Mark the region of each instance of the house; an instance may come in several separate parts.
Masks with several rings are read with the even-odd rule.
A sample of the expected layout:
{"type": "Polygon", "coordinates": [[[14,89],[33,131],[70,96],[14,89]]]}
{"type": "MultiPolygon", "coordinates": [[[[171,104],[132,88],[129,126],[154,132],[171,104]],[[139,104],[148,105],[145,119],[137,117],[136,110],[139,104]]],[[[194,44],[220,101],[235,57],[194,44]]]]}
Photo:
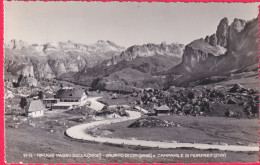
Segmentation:
{"type": "Polygon", "coordinates": [[[59,99],[62,102],[81,102],[81,100],[86,98],[87,96],[87,91],[86,93],[84,89],[78,89],[72,88],[74,89],[62,89],[58,90],[55,96],[54,97],[55,99],[59,99]]]}
{"type": "Polygon", "coordinates": [[[155,110],[156,115],[158,116],[165,115],[169,115],[170,113],[170,109],[167,105],[163,105],[161,106],[156,109],[155,110]]]}
{"type": "Polygon", "coordinates": [[[58,90],[52,101],[54,102],[54,99],[58,100],[56,101],[51,105],[51,109],[54,110],[67,110],[71,109],[76,106],[88,105],[87,97],[88,95],[85,89],[65,88],[58,90]]]}
{"type": "Polygon", "coordinates": [[[46,108],[51,108],[52,106],[52,105],[56,104],[59,100],[60,99],[48,98],[44,98],[43,100],[43,104],[44,104],[46,108]]]}
{"type": "Polygon", "coordinates": [[[35,117],[40,117],[44,116],[44,113],[45,109],[43,104],[41,100],[33,100],[26,106],[25,110],[27,118],[28,117],[37,118],[35,117]]]}

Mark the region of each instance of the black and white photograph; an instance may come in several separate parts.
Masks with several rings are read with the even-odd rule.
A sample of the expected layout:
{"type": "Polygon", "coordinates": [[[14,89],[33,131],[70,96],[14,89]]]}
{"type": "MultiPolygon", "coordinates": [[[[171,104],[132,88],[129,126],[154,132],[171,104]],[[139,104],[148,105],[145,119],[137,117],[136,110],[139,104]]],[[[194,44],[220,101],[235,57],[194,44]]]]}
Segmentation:
{"type": "Polygon", "coordinates": [[[127,2],[40,2],[4,1],[4,76],[5,162],[30,164],[43,163],[63,164],[98,163],[106,164],[110,163],[244,163],[259,162],[259,9],[260,3],[233,3],[127,2]]]}

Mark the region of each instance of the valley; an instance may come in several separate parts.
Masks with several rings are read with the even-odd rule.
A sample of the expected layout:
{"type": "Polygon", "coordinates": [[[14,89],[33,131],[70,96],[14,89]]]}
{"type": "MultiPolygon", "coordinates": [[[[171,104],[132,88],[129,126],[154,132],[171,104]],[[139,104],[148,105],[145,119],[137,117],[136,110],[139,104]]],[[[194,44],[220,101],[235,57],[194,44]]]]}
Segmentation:
{"type": "MultiPolygon", "coordinates": [[[[254,161],[258,161],[258,153],[253,151],[245,152],[222,151],[216,150],[202,150],[190,148],[163,149],[138,146],[112,145],[113,144],[99,143],[72,139],[65,134],[66,130],[74,126],[100,121],[113,120],[123,120],[127,115],[127,111],[137,112],[142,114],[141,118],[97,127],[86,132],[95,137],[102,137],[128,139],[135,141],[138,140],[143,140],[176,143],[200,143],[224,146],[231,145],[254,147],[258,147],[258,117],[247,117],[247,114],[239,103],[236,105],[223,104],[213,107],[213,111],[209,113],[206,110],[204,114],[197,115],[185,114],[184,105],[181,111],[173,112],[169,115],[153,116],[147,116],[148,114],[137,109],[136,106],[140,106],[146,109],[149,113],[153,113],[153,109],[146,105],[136,105],[136,101],[140,100],[143,95],[136,92],[130,93],[117,93],[105,91],[88,91],[88,98],[91,99],[99,98],[98,101],[106,105],[101,111],[95,111],[95,103],[90,106],[86,106],[76,107],[70,110],[46,110],[44,116],[39,118],[28,118],[23,115],[23,110],[19,107],[20,95],[15,93],[17,89],[8,88],[14,95],[14,97],[6,99],[6,123],[6,158],[7,162],[15,162],[18,160],[24,163],[30,163],[39,162],[39,157],[35,156],[31,157],[26,157],[18,153],[33,153],[44,154],[51,153],[55,154],[64,153],[74,153],[78,154],[89,153],[102,153],[102,159],[82,157],[74,158],[76,157],[58,158],[40,157],[40,163],[55,163],[60,162],[73,163],[77,162],[79,163],[94,162],[98,163],[107,162],[115,163],[126,162],[132,163],[139,162],[152,162],[156,161],[161,163],[172,162],[185,162],[183,163],[196,162],[201,163],[210,161],[219,162],[232,162],[235,160],[241,162],[254,161]],[[152,159],[148,158],[106,158],[107,151],[112,149],[113,153],[124,154],[142,153],[143,154],[151,153],[156,154],[181,154],[191,154],[195,153],[205,154],[226,153],[226,158],[192,158],[188,159],[178,158],[173,160],[169,157],[162,158],[158,157],[152,159]],[[146,125],[134,128],[129,128],[129,125],[136,123],[140,119],[150,120],[150,118],[157,119],[155,126],[146,125]],[[240,112],[243,116],[226,116],[227,107],[233,112],[240,112]],[[173,122],[175,126],[171,127],[167,127],[158,125],[161,121],[173,122]],[[16,155],[11,157],[7,155],[16,155]]],[[[57,83],[47,83],[51,88],[56,85],[57,91],[60,87],[61,82],[64,89],[74,84],[55,80],[57,83]]],[[[220,82],[226,86],[225,90],[230,90],[234,86],[231,81],[220,82]]],[[[217,85],[212,84],[198,89],[203,92],[203,89],[214,89],[217,85]]],[[[83,86],[73,86],[76,88],[86,88],[83,86]]],[[[237,90],[243,92],[244,89],[239,87],[237,90]]],[[[22,87],[18,87],[20,92],[22,87]]],[[[147,92],[152,89],[146,89],[147,92]]],[[[167,92],[171,93],[171,89],[167,92]]],[[[45,84],[48,82],[41,82],[45,84]]]]}

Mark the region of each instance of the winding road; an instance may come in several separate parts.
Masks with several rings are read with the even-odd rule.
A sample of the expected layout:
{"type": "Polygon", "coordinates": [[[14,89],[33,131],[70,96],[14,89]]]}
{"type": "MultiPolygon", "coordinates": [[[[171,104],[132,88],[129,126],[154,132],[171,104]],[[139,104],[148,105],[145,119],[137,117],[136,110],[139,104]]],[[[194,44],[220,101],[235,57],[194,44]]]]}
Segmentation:
{"type": "MultiPolygon", "coordinates": [[[[153,147],[167,149],[183,148],[183,147],[187,148],[204,149],[214,149],[226,151],[240,151],[244,152],[253,151],[259,152],[259,147],[257,146],[253,146],[231,145],[216,145],[212,144],[190,143],[180,143],[152,141],[142,140],[133,140],[127,139],[113,138],[103,137],[97,136],[99,137],[93,137],[93,136],[86,133],[87,128],[88,129],[92,129],[99,126],[116,123],[125,121],[130,120],[137,119],[141,117],[141,113],[134,111],[126,111],[129,115],[129,117],[124,117],[116,119],[111,119],[82,124],[74,126],[66,130],[66,134],[70,137],[76,139],[96,142],[114,144],[125,145],[136,146],[149,147],[153,147]]],[[[97,98],[91,98],[92,103],[94,108],[96,107],[100,108],[101,103],[96,100],[100,97],[95,97],[97,98]],[[95,106],[95,103],[98,103],[98,106],[95,106]]]]}
{"type": "Polygon", "coordinates": [[[93,98],[89,98],[86,100],[90,102],[90,108],[95,109],[93,110],[100,111],[102,108],[103,110],[104,104],[99,102],[100,101],[96,101],[100,98],[103,98],[101,97],[91,97],[93,98]]]}

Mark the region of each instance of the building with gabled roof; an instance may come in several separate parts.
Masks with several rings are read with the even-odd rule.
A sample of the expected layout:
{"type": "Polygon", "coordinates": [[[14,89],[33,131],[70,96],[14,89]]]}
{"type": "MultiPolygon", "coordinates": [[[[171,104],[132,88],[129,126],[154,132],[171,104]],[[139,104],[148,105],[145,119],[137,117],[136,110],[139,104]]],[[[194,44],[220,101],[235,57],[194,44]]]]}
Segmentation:
{"type": "Polygon", "coordinates": [[[80,102],[81,98],[85,96],[87,96],[87,94],[84,89],[78,89],[72,88],[74,89],[62,89],[58,90],[55,96],[54,97],[55,99],[59,99],[62,102],[80,102]]]}
{"type": "Polygon", "coordinates": [[[63,88],[59,90],[58,90],[54,98],[59,100],[55,103],[51,105],[51,109],[54,110],[66,110],[71,109],[76,106],[82,105],[82,104],[86,103],[86,101],[88,94],[85,89],[67,88],[63,88]]]}
{"type": "Polygon", "coordinates": [[[31,118],[40,117],[44,116],[45,107],[44,106],[41,100],[33,100],[31,101],[30,101],[28,105],[27,105],[25,109],[26,115],[28,117],[33,117],[31,118]]]}
{"type": "Polygon", "coordinates": [[[155,111],[158,116],[161,115],[169,115],[170,114],[170,110],[171,110],[167,105],[163,105],[155,109],[155,111]]]}

